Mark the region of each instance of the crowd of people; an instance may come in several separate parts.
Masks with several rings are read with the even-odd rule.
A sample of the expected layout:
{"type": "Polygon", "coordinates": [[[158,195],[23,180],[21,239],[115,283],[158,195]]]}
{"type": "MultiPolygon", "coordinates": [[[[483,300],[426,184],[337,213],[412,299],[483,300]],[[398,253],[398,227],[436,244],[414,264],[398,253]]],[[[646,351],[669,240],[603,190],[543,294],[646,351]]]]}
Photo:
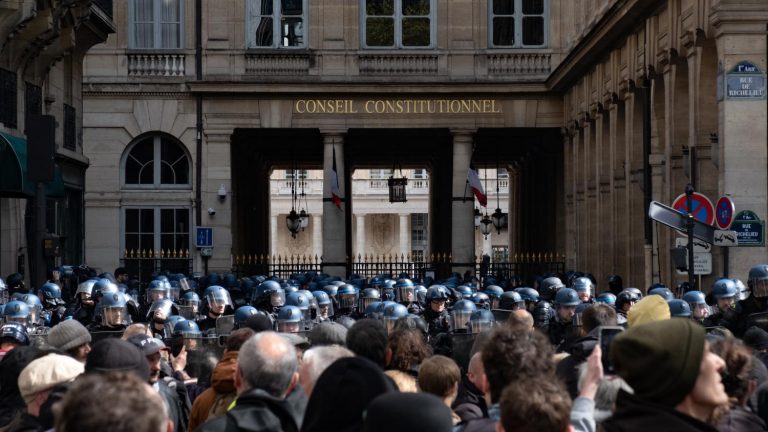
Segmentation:
{"type": "Polygon", "coordinates": [[[611,276],[601,291],[592,275],[575,272],[541,275],[530,287],[520,286],[519,279],[453,274],[444,280],[410,279],[408,274],[342,278],[311,272],[291,274],[289,278],[211,274],[198,278],[172,273],[157,274],[144,286],[121,268],[101,275],[86,267],[62,267],[50,272],[48,281],[36,289],[28,289],[19,273],[0,280],[0,431],[431,431],[768,431],[768,265],[755,265],[750,271],[745,285],[737,279],[720,278],[706,293],[684,284],[673,289],[657,284],[645,290],[624,286],[620,276],[611,276]]]}

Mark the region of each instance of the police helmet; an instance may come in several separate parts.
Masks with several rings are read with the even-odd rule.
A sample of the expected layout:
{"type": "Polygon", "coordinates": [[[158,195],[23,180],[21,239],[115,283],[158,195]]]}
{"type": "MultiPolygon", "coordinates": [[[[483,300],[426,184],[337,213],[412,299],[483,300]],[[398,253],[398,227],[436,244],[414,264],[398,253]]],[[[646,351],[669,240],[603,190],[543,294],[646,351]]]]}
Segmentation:
{"type": "Polygon", "coordinates": [[[565,287],[562,281],[558,278],[553,276],[554,277],[549,277],[542,280],[539,285],[539,294],[541,298],[548,301],[553,299],[557,291],[565,287]]]}
{"type": "Polygon", "coordinates": [[[446,287],[442,285],[436,285],[438,284],[428,287],[425,298],[426,302],[439,301],[448,301],[449,295],[446,287]]]}
{"type": "Polygon", "coordinates": [[[747,284],[751,290],[753,297],[760,298],[768,297],[768,264],[760,264],[752,267],[749,271],[747,284]]]}
{"type": "Polygon", "coordinates": [[[55,306],[60,305],[64,303],[62,299],[61,288],[57,284],[50,282],[46,282],[41,288],[41,293],[46,304],[51,306],[55,306]]]}
{"type": "Polygon", "coordinates": [[[206,301],[208,305],[209,311],[213,311],[215,313],[222,313],[228,307],[232,307],[232,301],[229,292],[225,288],[215,285],[210,287],[206,291],[206,301]],[[216,312],[216,309],[220,309],[222,312],[216,312]]]}
{"type": "Polygon", "coordinates": [[[324,286],[323,286],[322,290],[330,297],[334,297],[337,295],[338,287],[337,285],[329,284],[324,286]]]}
{"type": "Polygon", "coordinates": [[[684,294],[682,298],[685,301],[693,308],[696,305],[706,304],[705,294],[703,292],[696,290],[690,291],[684,294]]]}
{"type": "Polygon", "coordinates": [[[157,300],[165,299],[169,298],[169,285],[166,285],[165,281],[158,279],[153,279],[148,285],[146,295],[146,301],[149,303],[153,302],[157,300]]]}
{"type": "Polygon", "coordinates": [[[192,291],[188,291],[184,293],[179,301],[181,305],[190,306],[199,306],[200,302],[200,297],[196,292],[192,291]]]}
{"type": "Polygon", "coordinates": [[[554,303],[559,307],[563,306],[568,307],[574,307],[582,303],[579,298],[578,294],[574,289],[568,288],[562,288],[557,291],[555,296],[554,303]]]}
{"type": "Polygon", "coordinates": [[[525,302],[530,302],[537,303],[539,300],[539,293],[535,289],[528,287],[520,287],[513,290],[520,295],[525,302]]]}
{"type": "Polygon", "coordinates": [[[504,310],[510,310],[525,309],[525,302],[520,294],[514,291],[505,291],[499,300],[498,308],[504,310]]]}
{"type": "Polygon", "coordinates": [[[391,334],[394,328],[395,321],[402,317],[409,315],[407,309],[404,305],[397,303],[391,303],[385,307],[383,313],[383,317],[388,334],[391,334]]]}
{"type": "Polygon", "coordinates": [[[474,302],[464,299],[456,302],[451,312],[451,316],[452,320],[451,324],[454,331],[468,330],[469,321],[472,314],[477,311],[477,307],[474,302]]]}
{"type": "Polygon", "coordinates": [[[266,302],[273,307],[279,307],[285,305],[285,292],[278,282],[273,280],[265,280],[259,284],[254,292],[252,300],[255,304],[266,302]]]}
{"type": "Polygon", "coordinates": [[[298,333],[301,329],[301,323],[304,317],[302,312],[297,306],[286,305],[281,308],[277,316],[277,332],[298,333]]]}
{"type": "Polygon", "coordinates": [[[689,304],[685,300],[679,299],[673,299],[668,301],[668,305],[670,310],[671,317],[677,317],[690,318],[691,314],[691,308],[689,304]]]}
{"type": "Polygon", "coordinates": [[[468,298],[473,294],[473,291],[471,287],[465,284],[464,285],[460,285],[455,288],[456,292],[457,291],[461,298],[467,299],[468,298]]]}
{"type": "Polygon", "coordinates": [[[26,327],[22,324],[18,322],[9,322],[0,326],[0,339],[11,339],[15,341],[21,345],[29,345],[30,341],[28,335],[26,327]]]}
{"type": "Polygon", "coordinates": [[[589,297],[594,296],[595,290],[595,286],[591,279],[587,277],[579,277],[574,280],[573,284],[573,288],[578,294],[587,293],[589,297]]]}
{"type": "Polygon", "coordinates": [[[491,299],[486,293],[482,292],[475,292],[469,299],[476,305],[477,309],[491,309],[491,299]]]}
{"type": "Polygon", "coordinates": [[[128,324],[127,305],[125,294],[118,292],[111,293],[108,293],[101,297],[99,304],[101,310],[102,322],[105,325],[111,327],[128,324]]]}
{"type": "Polygon", "coordinates": [[[340,308],[347,309],[352,309],[357,305],[358,291],[354,286],[350,284],[344,284],[339,286],[337,290],[337,299],[340,308]]]}
{"type": "Polygon", "coordinates": [[[640,297],[634,292],[627,289],[623,289],[616,297],[615,305],[619,312],[623,310],[624,305],[628,304],[635,303],[640,300],[640,297]]]}
{"type": "Polygon", "coordinates": [[[76,291],[76,295],[79,295],[80,293],[84,293],[91,297],[92,293],[94,284],[95,286],[96,279],[89,279],[80,283],[76,291]]]}
{"type": "Polygon", "coordinates": [[[250,305],[244,305],[235,310],[233,319],[235,328],[240,328],[244,325],[246,321],[250,316],[258,314],[258,310],[250,305]]]}
{"type": "Polygon", "coordinates": [[[736,285],[732,279],[724,278],[719,279],[713,284],[711,292],[714,298],[718,300],[721,299],[726,299],[735,297],[738,293],[738,289],[736,285]]]}
{"type": "Polygon", "coordinates": [[[186,338],[198,338],[202,337],[202,333],[199,328],[196,322],[191,320],[181,320],[174,325],[174,326],[172,335],[176,336],[180,335],[186,338]]]}
{"type": "Polygon", "coordinates": [[[596,302],[612,305],[615,305],[616,301],[616,297],[617,296],[612,293],[608,292],[605,292],[600,294],[595,298],[596,302]]]}
{"type": "Polygon", "coordinates": [[[748,287],[744,285],[744,283],[739,279],[735,278],[733,279],[732,279],[736,286],[738,290],[738,300],[744,300],[749,297],[750,293],[750,291],[748,287]]]}
{"type": "Polygon", "coordinates": [[[650,295],[657,295],[662,297],[666,302],[675,298],[673,293],[667,287],[663,286],[658,286],[648,291],[649,296],[650,295]]]}
{"type": "Polygon", "coordinates": [[[25,326],[28,325],[30,316],[30,310],[28,305],[24,302],[20,300],[13,300],[6,304],[3,311],[3,319],[4,323],[17,322],[25,326]]]}
{"type": "Polygon", "coordinates": [[[360,301],[358,307],[358,312],[364,313],[366,308],[372,303],[381,300],[381,295],[378,289],[372,288],[364,288],[360,295],[360,301]]]}

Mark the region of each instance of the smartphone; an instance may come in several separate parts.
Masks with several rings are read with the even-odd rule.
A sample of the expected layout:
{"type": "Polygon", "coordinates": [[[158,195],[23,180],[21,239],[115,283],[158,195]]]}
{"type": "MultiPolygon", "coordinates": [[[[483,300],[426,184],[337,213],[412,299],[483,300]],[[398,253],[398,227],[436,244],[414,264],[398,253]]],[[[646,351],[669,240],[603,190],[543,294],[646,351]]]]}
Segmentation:
{"type": "Polygon", "coordinates": [[[604,374],[615,374],[615,371],[610,361],[610,352],[611,344],[616,335],[617,335],[624,331],[624,328],[619,326],[602,326],[598,328],[598,343],[602,352],[602,358],[601,356],[604,374]]]}

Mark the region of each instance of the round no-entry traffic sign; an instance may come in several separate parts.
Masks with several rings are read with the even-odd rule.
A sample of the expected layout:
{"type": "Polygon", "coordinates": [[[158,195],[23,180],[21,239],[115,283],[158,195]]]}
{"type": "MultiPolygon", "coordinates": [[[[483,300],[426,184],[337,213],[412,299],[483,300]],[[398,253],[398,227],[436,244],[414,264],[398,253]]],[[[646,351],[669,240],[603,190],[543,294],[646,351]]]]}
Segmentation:
{"type": "Polygon", "coordinates": [[[733,222],[735,211],[735,204],[730,198],[723,196],[717,202],[715,208],[716,213],[715,218],[718,228],[722,230],[728,230],[733,222]]]}
{"type": "MultiPolygon", "coordinates": [[[[712,225],[714,222],[715,214],[714,207],[709,199],[704,195],[695,191],[692,196],[692,213],[695,219],[708,225],[712,225]]],[[[688,214],[687,208],[686,195],[681,193],[673,202],[672,207],[679,212],[683,214],[688,214]]]]}

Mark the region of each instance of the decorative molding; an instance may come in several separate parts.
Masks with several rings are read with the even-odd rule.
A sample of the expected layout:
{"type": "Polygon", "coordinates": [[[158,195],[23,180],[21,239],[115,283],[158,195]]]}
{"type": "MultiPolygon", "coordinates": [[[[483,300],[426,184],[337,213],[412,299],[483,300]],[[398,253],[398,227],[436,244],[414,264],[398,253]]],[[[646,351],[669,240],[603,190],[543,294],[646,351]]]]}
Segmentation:
{"type": "Polygon", "coordinates": [[[486,55],[489,75],[540,75],[545,79],[551,71],[551,54],[547,53],[490,53],[486,55]]]}
{"type": "Polygon", "coordinates": [[[128,67],[128,76],[153,77],[185,77],[185,54],[155,53],[127,53],[128,67]]]}
{"type": "Polygon", "coordinates": [[[414,75],[437,74],[438,70],[438,55],[428,54],[362,54],[358,56],[359,70],[361,75],[414,75]]]}
{"type": "Polygon", "coordinates": [[[246,53],[245,58],[246,62],[245,67],[245,73],[248,75],[286,75],[291,76],[308,75],[309,71],[313,64],[313,57],[310,53],[304,52],[288,53],[246,53]]]}

